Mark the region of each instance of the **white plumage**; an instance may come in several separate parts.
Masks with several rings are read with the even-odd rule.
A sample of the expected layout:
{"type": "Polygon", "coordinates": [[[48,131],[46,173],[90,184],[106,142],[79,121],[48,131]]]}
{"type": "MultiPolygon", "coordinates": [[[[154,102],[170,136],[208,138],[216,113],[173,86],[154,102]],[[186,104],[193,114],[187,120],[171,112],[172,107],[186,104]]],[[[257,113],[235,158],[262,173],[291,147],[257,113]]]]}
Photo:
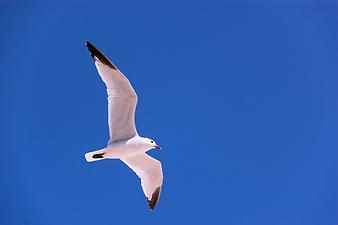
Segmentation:
{"type": "Polygon", "coordinates": [[[152,139],[140,137],[137,132],[135,124],[135,111],[137,103],[137,96],[131,84],[121,71],[99,50],[95,46],[88,42],[85,43],[92,56],[99,74],[107,87],[108,101],[108,119],[110,138],[107,147],[102,149],[85,154],[85,158],[89,162],[105,159],[120,159],[126,164],[140,177],[142,188],[149,204],[150,208],[153,210],[159,199],[161,191],[163,178],[161,162],[155,159],[145,153],[152,148],[161,149],[152,139]]]}

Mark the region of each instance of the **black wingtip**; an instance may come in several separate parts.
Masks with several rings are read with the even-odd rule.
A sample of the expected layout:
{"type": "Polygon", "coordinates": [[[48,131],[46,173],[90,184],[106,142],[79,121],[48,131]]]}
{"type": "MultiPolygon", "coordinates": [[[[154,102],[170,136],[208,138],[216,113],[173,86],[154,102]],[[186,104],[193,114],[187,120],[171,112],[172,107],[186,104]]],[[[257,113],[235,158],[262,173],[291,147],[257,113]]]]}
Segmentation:
{"type": "Polygon", "coordinates": [[[160,194],[161,190],[161,187],[158,187],[151,196],[150,199],[147,199],[150,209],[152,209],[152,211],[155,207],[159,199],[160,194]]]}
{"type": "Polygon", "coordinates": [[[116,70],[118,70],[117,69],[113,63],[98,49],[91,43],[88,41],[86,41],[86,45],[89,51],[90,52],[93,59],[95,62],[95,57],[99,60],[104,64],[110,67],[111,69],[116,70]]]}

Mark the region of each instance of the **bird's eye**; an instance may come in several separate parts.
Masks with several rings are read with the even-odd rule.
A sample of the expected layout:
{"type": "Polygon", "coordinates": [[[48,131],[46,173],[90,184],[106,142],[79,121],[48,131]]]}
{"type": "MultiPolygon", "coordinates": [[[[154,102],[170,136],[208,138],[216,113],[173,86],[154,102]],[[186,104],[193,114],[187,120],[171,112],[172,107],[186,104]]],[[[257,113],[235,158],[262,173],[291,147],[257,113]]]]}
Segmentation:
{"type": "Polygon", "coordinates": [[[154,143],[154,141],[151,141],[151,143],[154,143]]]}

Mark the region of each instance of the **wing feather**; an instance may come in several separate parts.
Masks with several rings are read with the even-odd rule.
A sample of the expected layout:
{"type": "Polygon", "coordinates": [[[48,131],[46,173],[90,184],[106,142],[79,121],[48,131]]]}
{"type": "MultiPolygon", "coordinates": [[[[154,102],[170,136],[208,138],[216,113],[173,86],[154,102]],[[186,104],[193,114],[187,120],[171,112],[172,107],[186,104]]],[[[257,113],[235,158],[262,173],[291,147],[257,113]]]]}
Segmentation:
{"type": "Polygon", "coordinates": [[[129,166],[138,176],[141,180],[141,185],[148,202],[150,209],[154,209],[159,200],[162,186],[163,178],[161,162],[153,158],[145,153],[132,157],[124,159],[120,159],[129,166]]]}
{"type": "Polygon", "coordinates": [[[135,111],[137,103],[137,96],[132,86],[128,80],[120,70],[98,49],[94,45],[87,41],[86,45],[94,61],[99,74],[102,79],[106,85],[107,89],[108,99],[108,122],[109,126],[110,138],[109,143],[122,140],[127,139],[134,137],[137,133],[135,125],[135,111]]]}

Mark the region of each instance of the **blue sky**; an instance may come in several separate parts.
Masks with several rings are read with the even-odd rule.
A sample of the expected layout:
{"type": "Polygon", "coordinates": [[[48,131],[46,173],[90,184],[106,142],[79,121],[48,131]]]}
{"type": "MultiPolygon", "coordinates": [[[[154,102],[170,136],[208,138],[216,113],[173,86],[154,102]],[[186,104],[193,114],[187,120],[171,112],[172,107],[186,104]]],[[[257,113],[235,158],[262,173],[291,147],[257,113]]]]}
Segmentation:
{"type": "Polygon", "coordinates": [[[338,88],[338,15],[336,1],[257,1],[253,3],[245,0],[216,2],[199,1],[147,2],[117,1],[94,3],[89,1],[48,3],[15,1],[0,2],[1,45],[0,64],[1,139],[0,150],[0,225],[155,224],[303,225],[338,225],[338,88]],[[104,147],[108,140],[107,107],[105,88],[85,47],[86,39],[95,44],[127,75],[139,96],[136,118],[138,133],[153,138],[162,146],[162,151],[151,151],[151,155],[163,161],[164,183],[160,202],[154,211],[149,210],[136,175],[120,161],[107,160],[89,164],[84,161],[83,153],[104,147]]]}

